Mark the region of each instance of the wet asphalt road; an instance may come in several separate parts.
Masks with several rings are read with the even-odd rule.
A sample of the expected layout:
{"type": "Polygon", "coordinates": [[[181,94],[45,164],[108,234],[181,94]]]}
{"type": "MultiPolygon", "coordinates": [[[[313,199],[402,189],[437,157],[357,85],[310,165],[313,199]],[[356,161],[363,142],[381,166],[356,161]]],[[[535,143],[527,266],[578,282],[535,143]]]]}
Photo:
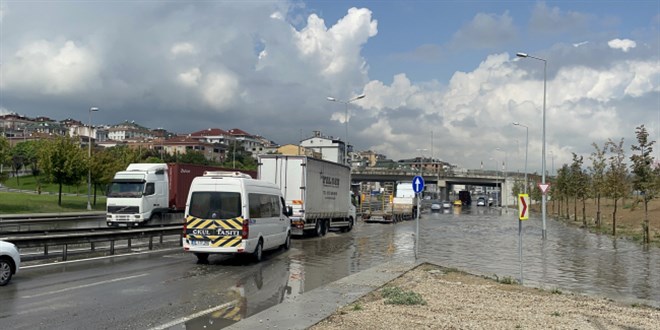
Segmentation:
{"type": "MultiPolygon", "coordinates": [[[[263,262],[256,264],[232,257],[212,256],[208,265],[196,264],[196,258],[177,249],[155,253],[25,268],[14,278],[9,286],[0,288],[0,329],[106,329],[134,329],[157,328],[188,329],[219,329],[288,299],[295,299],[305,292],[392,259],[414,259],[414,242],[415,220],[392,225],[359,223],[351,233],[330,232],[326,237],[294,240],[290,251],[273,251],[266,254],[263,262]]],[[[652,303],[660,301],[660,253],[657,249],[645,250],[635,244],[596,235],[552,221],[548,221],[548,240],[540,240],[540,219],[533,217],[524,224],[523,234],[525,283],[592,293],[626,299],[641,299],[652,303]]],[[[519,268],[517,247],[518,235],[515,209],[506,213],[494,208],[473,208],[424,215],[420,223],[420,257],[433,260],[443,265],[490,275],[518,277],[519,268]]]]}

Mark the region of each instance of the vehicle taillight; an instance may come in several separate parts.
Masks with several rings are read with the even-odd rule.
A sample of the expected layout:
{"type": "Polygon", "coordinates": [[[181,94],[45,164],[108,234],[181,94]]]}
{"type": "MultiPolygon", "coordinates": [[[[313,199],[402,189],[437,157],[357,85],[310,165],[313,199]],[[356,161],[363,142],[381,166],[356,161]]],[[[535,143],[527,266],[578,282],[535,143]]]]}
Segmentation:
{"type": "Polygon", "coordinates": [[[249,233],[249,219],[245,219],[243,220],[242,235],[242,239],[248,239],[249,233]]]}

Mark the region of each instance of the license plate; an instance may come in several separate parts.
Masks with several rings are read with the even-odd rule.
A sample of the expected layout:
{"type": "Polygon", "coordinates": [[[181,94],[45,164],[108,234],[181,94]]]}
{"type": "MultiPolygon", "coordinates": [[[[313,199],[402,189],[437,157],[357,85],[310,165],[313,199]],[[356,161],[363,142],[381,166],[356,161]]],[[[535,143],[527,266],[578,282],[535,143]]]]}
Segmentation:
{"type": "Polygon", "coordinates": [[[190,240],[190,245],[193,246],[209,246],[209,241],[197,240],[190,240]]]}
{"type": "Polygon", "coordinates": [[[126,223],[119,223],[118,226],[121,227],[128,227],[128,224],[126,223]]]}

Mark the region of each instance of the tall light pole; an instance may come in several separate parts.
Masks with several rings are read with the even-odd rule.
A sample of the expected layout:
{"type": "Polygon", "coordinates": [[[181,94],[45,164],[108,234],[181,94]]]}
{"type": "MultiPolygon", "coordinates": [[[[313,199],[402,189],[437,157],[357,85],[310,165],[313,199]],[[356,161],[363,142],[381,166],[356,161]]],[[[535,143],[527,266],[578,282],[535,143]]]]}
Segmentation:
{"type": "Polygon", "coordinates": [[[361,94],[357,96],[345,101],[340,100],[333,97],[328,96],[327,99],[329,101],[341,103],[345,104],[345,119],[344,117],[345,125],[345,140],[344,161],[348,166],[348,107],[349,103],[362,99],[367,96],[365,94],[361,94]]]}
{"type": "Polygon", "coordinates": [[[504,198],[505,213],[508,213],[508,193],[504,193],[506,189],[504,187],[508,187],[506,183],[508,168],[507,152],[503,149],[499,147],[495,150],[503,152],[505,157],[504,160],[503,166],[504,174],[504,182],[503,189],[502,194],[504,198]]]}
{"type": "Polygon", "coordinates": [[[525,171],[525,182],[524,193],[527,194],[528,184],[527,166],[528,158],[528,132],[529,134],[528,126],[522,124],[518,122],[513,122],[513,125],[518,126],[524,127],[526,130],[526,145],[524,173],[525,171]]]}
{"type": "Polygon", "coordinates": [[[89,109],[88,136],[88,174],[87,183],[88,187],[87,202],[87,210],[92,210],[90,199],[91,197],[91,155],[92,135],[93,129],[91,123],[91,118],[92,112],[100,110],[96,107],[92,107],[89,109]]]}
{"type": "MultiPolygon", "coordinates": [[[[545,59],[528,55],[527,53],[517,53],[516,56],[523,58],[530,58],[538,60],[543,61],[544,65],[543,105],[542,118],[542,184],[545,185],[546,183],[546,97],[547,75],[547,62],[545,59]]],[[[542,195],[542,219],[543,223],[542,230],[542,237],[544,240],[547,236],[546,233],[546,208],[547,200],[546,195],[544,192],[542,195]]]]}

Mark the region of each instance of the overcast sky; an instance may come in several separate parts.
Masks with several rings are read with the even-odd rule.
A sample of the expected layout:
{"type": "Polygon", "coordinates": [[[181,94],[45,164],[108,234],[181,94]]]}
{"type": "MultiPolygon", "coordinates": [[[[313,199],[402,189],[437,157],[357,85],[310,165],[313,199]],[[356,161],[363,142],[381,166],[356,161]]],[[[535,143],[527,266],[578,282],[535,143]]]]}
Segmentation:
{"type": "Polygon", "coordinates": [[[0,1],[0,112],[88,121],[88,109],[94,105],[101,110],[93,114],[93,123],[115,124],[128,119],[148,127],[186,133],[208,128],[237,128],[266,137],[280,144],[295,143],[317,131],[345,140],[345,104],[327,101],[327,95],[344,101],[363,93],[367,97],[349,104],[348,140],[359,150],[369,149],[397,160],[424,154],[471,169],[500,167],[506,157],[508,170],[524,168],[525,128],[512,125],[515,120],[529,127],[529,170],[541,172],[543,86],[543,61],[516,58],[517,51],[547,60],[547,170],[570,161],[572,152],[587,156],[593,151],[592,142],[602,145],[607,139],[625,138],[627,151],[634,140],[634,128],[644,123],[657,141],[660,118],[660,1],[566,1],[552,2],[512,1],[142,1],[0,1]]]}

